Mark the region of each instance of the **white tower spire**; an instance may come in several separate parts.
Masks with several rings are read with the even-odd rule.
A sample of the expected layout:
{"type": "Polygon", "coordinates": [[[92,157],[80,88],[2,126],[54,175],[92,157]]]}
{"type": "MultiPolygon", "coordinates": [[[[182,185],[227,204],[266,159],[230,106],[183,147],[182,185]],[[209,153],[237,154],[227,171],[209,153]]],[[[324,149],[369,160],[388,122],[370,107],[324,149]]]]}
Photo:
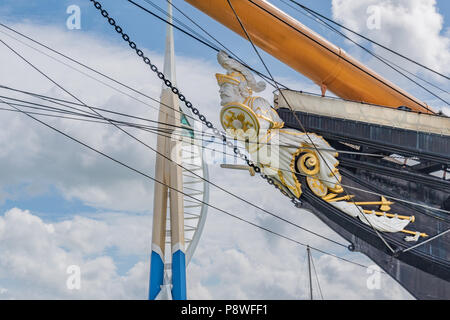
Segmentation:
{"type": "MultiPolygon", "coordinates": [[[[165,184],[155,184],[154,197],[152,239],[152,245],[149,292],[149,299],[172,298],[178,300],[186,300],[186,269],[184,223],[183,180],[181,166],[181,143],[175,139],[171,139],[169,135],[157,135],[157,149],[159,153],[156,157],[155,172],[155,178],[165,184]],[[170,264],[166,256],[166,226],[168,211],[170,211],[170,245],[171,252],[167,252],[171,259],[170,264]],[[171,268],[171,278],[167,273],[171,268]],[[167,206],[169,200],[170,207],[167,206]]],[[[180,110],[178,98],[170,89],[163,85],[158,119],[159,123],[158,127],[170,133],[181,124],[180,119],[180,110]]],[[[172,25],[168,25],[167,29],[165,58],[163,71],[167,79],[175,85],[175,61],[173,31],[172,25]]],[[[169,22],[172,22],[172,3],[168,1],[169,22]]]]}
{"type": "Polygon", "coordinates": [[[174,42],[173,31],[173,27],[171,24],[173,23],[172,12],[172,0],[168,0],[168,20],[170,24],[167,24],[165,54],[164,67],[163,71],[167,79],[171,81],[174,86],[176,85],[176,76],[175,57],[174,42]]]}

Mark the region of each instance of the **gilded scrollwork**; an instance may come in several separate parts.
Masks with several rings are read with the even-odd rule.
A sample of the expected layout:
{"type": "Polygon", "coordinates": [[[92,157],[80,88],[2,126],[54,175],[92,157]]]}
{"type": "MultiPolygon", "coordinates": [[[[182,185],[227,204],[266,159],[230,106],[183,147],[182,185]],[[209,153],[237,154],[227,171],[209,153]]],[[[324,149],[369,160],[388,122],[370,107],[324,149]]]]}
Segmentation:
{"type": "Polygon", "coordinates": [[[317,196],[340,210],[381,231],[388,232],[397,232],[401,231],[411,235],[405,238],[406,241],[416,241],[421,236],[425,238],[426,234],[409,231],[404,229],[410,222],[414,222],[414,217],[388,213],[390,202],[383,198],[379,201],[354,202],[353,195],[343,194],[344,190],[341,185],[342,178],[338,168],[338,154],[335,149],[331,147],[325,139],[317,134],[300,132],[294,129],[284,128],[284,123],[276,111],[266,99],[252,95],[265,89],[264,82],[257,82],[250,71],[238,62],[228,57],[223,51],[218,54],[218,62],[227,70],[227,74],[216,74],[216,78],[220,87],[220,94],[222,109],[220,115],[221,122],[228,135],[244,143],[249,154],[264,174],[271,177],[283,194],[290,194],[299,198],[303,192],[299,177],[305,177],[307,187],[317,196]],[[362,209],[361,205],[380,205],[380,211],[362,209]]]}
{"type": "Polygon", "coordinates": [[[220,115],[222,125],[229,135],[246,143],[246,147],[253,160],[257,162],[263,172],[276,180],[286,192],[290,192],[297,197],[301,196],[302,191],[299,176],[311,177],[317,181],[314,185],[319,188],[312,188],[308,185],[314,193],[321,196],[333,192],[341,192],[339,188],[340,176],[336,168],[338,162],[336,158],[336,151],[321,137],[312,133],[306,134],[293,129],[284,128],[284,123],[276,111],[266,99],[252,95],[265,89],[265,83],[256,81],[251,72],[238,62],[230,58],[222,51],[218,55],[218,62],[227,70],[227,74],[215,74],[219,87],[222,109],[220,115]],[[317,192],[321,187],[324,191],[317,192]]]}

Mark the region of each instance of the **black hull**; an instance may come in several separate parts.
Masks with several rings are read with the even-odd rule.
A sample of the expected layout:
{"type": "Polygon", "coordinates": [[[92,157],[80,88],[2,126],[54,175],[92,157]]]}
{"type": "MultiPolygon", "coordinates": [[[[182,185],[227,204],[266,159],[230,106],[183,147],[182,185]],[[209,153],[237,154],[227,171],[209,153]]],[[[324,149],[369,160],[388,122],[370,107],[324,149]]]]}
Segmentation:
{"type": "MultiPolygon", "coordinates": [[[[308,188],[304,187],[301,199],[306,202],[305,206],[327,225],[354,246],[354,250],[366,255],[417,299],[450,299],[450,264],[447,258],[440,258],[426,253],[432,245],[425,244],[418,248],[403,253],[393,254],[373,229],[369,226],[339,210],[332,205],[314,195],[308,188]]],[[[403,241],[404,235],[383,233],[383,237],[393,249],[399,252],[413,244],[403,241]]],[[[422,231],[420,226],[425,226],[431,218],[416,212],[416,223],[412,224],[413,228],[422,231]],[[418,225],[417,221],[422,221],[418,225]]],[[[351,173],[341,171],[344,175],[343,184],[350,185],[360,188],[369,189],[353,180],[351,173]]],[[[442,228],[448,228],[449,224],[445,222],[440,222],[442,228]]],[[[403,210],[403,205],[396,205],[396,210],[403,210]]],[[[301,185],[306,186],[304,179],[301,185]]],[[[367,194],[363,195],[367,200],[367,194]]],[[[359,195],[353,191],[352,194],[359,195]]],[[[436,232],[429,234],[433,236],[436,232]]]]}
{"type": "MultiPolygon", "coordinates": [[[[342,184],[347,193],[354,195],[356,201],[380,201],[379,195],[384,195],[394,202],[390,212],[415,217],[415,222],[409,224],[406,229],[425,233],[432,237],[450,229],[450,215],[439,208],[450,212],[450,180],[430,174],[441,169],[450,175],[450,136],[424,130],[413,130],[392,126],[393,122],[383,117],[382,107],[369,105],[379,116],[376,124],[362,118],[358,121],[331,115],[327,106],[316,103],[317,110],[310,109],[304,113],[300,107],[294,116],[291,110],[278,107],[277,111],[287,127],[313,132],[322,136],[337,150],[343,150],[339,154],[339,169],[343,177],[342,184]],[[388,161],[383,158],[392,154],[415,158],[416,164],[407,164],[400,161],[388,161]],[[302,124],[301,128],[298,119],[302,124]]],[[[417,299],[450,299],[450,232],[402,254],[401,251],[415,244],[419,244],[429,238],[421,238],[417,243],[404,241],[405,233],[380,233],[390,246],[396,250],[396,255],[391,251],[371,227],[339,210],[329,203],[317,197],[309,190],[303,176],[297,176],[302,181],[303,191],[301,198],[309,209],[320,219],[337,233],[354,245],[355,250],[364,254],[370,258],[417,299]]],[[[419,122],[418,118],[404,111],[397,111],[398,115],[393,118],[403,119],[411,116],[419,122]]]]}

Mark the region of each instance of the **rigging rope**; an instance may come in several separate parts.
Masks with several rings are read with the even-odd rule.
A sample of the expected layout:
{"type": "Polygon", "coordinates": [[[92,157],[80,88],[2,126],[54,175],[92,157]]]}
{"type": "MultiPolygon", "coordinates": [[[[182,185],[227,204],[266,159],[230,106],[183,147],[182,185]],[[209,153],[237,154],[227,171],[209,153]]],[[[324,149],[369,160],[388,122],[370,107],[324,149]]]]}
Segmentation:
{"type": "Polygon", "coordinates": [[[322,300],[324,300],[324,298],[320,284],[318,274],[316,270],[315,263],[314,265],[314,260],[312,254],[309,255],[310,257],[313,268],[313,270],[315,274],[315,276],[319,290],[320,295],[322,300]]]}
{"type": "Polygon", "coordinates": [[[328,21],[364,39],[396,55],[417,65],[444,78],[450,81],[450,77],[447,76],[422,64],[414,60],[391,49],[386,46],[379,43],[363,35],[358,33],[331,19],[293,0],[288,0],[290,1],[303,9],[328,21]]]}
{"type": "Polygon", "coordinates": [[[87,105],[82,101],[52,79],[7,44],[2,40],[0,38],[0,42],[2,43],[9,49],[34,69],[58,87],[76,100],[83,105],[91,110],[104,120],[105,120],[130,137],[151,150],[164,158],[185,170],[189,172],[198,178],[206,182],[222,191],[251,206],[273,217],[300,229],[315,235],[321,238],[343,247],[347,247],[347,245],[341,243],[316,233],[301,226],[295,223],[273,213],[268,210],[261,207],[240,196],[233,193],[218,185],[217,184],[206,179],[202,176],[189,169],[173,160],[169,157],[153,148],[149,145],[122,128],[112,121],[102,115],[93,108],[87,105]]]}
{"type": "MultiPolygon", "coordinates": [[[[44,45],[37,41],[7,26],[3,25],[3,27],[7,28],[12,31],[38,44],[47,48],[47,49],[59,54],[68,59],[92,71],[133,91],[157,102],[161,102],[133,88],[94,69],[79,62],[74,59],[67,56],[49,47],[44,45]]],[[[59,60],[49,56],[51,58],[85,75],[90,77],[95,80],[119,92],[128,96],[129,95],[97,79],[90,76],[71,66],[67,65],[59,60]]],[[[447,211],[416,203],[402,199],[395,198],[386,196],[397,201],[400,201],[411,204],[416,205],[430,209],[437,210],[448,213],[447,211]]],[[[10,87],[0,86],[6,89],[13,90],[37,96],[44,97],[44,96],[15,89],[9,88],[10,87]]],[[[66,102],[74,104],[75,103],[50,97],[45,97],[47,98],[66,102]]],[[[361,189],[361,191],[379,195],[381,196],[381,194],[374,193],[366,190],[361,189]]],[[[41,53],[47,55],[39,50],[27,44],[25,44],[31,48],[37,50],[41,53]]],[[[153,106],[147,104],[140,100],[136,100],[149,106],[153,108],[153,106]]],[[[12,37],[16,40],[24,44],[23,42],[12,37]]],[[[346,151],[337,150],[343,153],[346,151]]],[[[405,159],[404,157],[398,157],[398,158],[405,159]]],[[[391,158],[397,158],[390,155],[391,158]]],[[[135,99],[132,95],[130,97],[135,99]]],[[[216,136],[210,135],[214,138],[216,136]]]]}
{"type": "MultiPolygon", "coordinates": [[[[367,156],[381,158],[385,158],[407,160],[417,160],[417,157],[410,157],[391,155],[387,155],[344,150],[323,148],[316,148],[313,150],[329,151],[336,152],[344,154],[349,154],[361,156],[367,156]]],[[[84,105],[77,103],[65,100],[25,91],[12,88],[6,86],[0,85],[0,89],[1,88],[18,92],[37,97],[44,100],[60,105],[67,106],[65,107],[74,108],[58,102],[54,102],[53,100],[75,105],[80,106],[84,106],[84,105]]],[[[102,111],[136,119],[140,120],[164,125],[165,126],[182,129],[186,129],[186,126],[179,126],[167,123],[140,117],[134,116],[127,114],[117,112],[103,108],[95,107],[90,106],[91,108],[102,111]]],[[[194,133],[199,133],[206,137],[215,138],[216,136],[212,134],[209,134],[203,131],[197,130],[190,128],[194,133]]],[[[199,138],[195,138],[195,139],[206,142],[219,144],[223,144],[223,142],[218,142],[210,140],[206,140],[199,138]]],[[[286,148],[290,148],[297,147],[296,145],[284,144],[280,144],[279,147],[286,148]]],[[[270,145],[270,143],[262,142],[258,142],[258,144],[263,145],[270,145]]],[[[43,106],[42,104],[38,104],[29,102],[27,103],[43,106]]],[[[23,100],[15,99],[17,101],[23,102],[27,102],[23,100]]],[[[244,142],[240,140],[235,140],[238,142],[244,142]]],[[[257,143],[255,142],[245,142],[247,143],[257,143]]],[[[306,146],[305,149],[309,149],[306,146]]]]}
{"type": "Polygon", "coordinates": [[[434,113],[427,105],[424,105],[406,94],[387,83],[382,79],[381,79],[349,60],[341,56],[337,53],[332,50],[303,32],[291,24],[287,22],[282,19],[253,1],[254,0],[246,0],[253,4],[260,9],[276,19],[285,24],[292,29],[302,35],[306,37],[332,54],[337,56],[351,65],[362,72],[366,74],[370,77],[383,84],[404,97],[409,100],[420,105],[429,112],[434,113]]]}
{"type": "MultiPolygon", "coordinates": [[[[292,238],[286,236],[264,227],[235,215],[227,211],[205,202],[194,197],[160,181],[141,171],[132,167],[117,159],[79,140],[41,120],[15,106],[11,105],[10,106],[19,112],[24,114],[34,120],[54,131],[98,154],[103,156],[116,163],[132,171],[166,187],[185,196],[190,198],[195,201],[201,203],[240,221],[289,241],[302,246],[306,246],[307,245],[292,238]]],[[[368,266],[355,262],[311,246],[310,248],[319,252],[363,268],[368,268],[368,266]]],[[[0,102],[8,104],[8,103],[0,98],[0,102]]]]}
{"type": "MultiPolygon", "coordinates": [[[[424,242],[414,246],[406,249],[401,252],[406,252],[419,246],[436,238],[448,232],[448,229],[447,231],[443,233],[433,237],[428,240],[424,242]]],[[[83,119],[76,118],[64,117],[60,117],[66,119],[82,120],[83,119]]],[[[7,109],[0,109],[1,110],[15,111],[18,112],[17,110],[7,109]]],[[[43,114],[28,112],[30,114],[45,115],[47,114],[43,114]]],[[[98,122],[100,121],[86,120],[85,121],[94,122],[98,122]]],[[[99,122],[102,123],[108,124],[107,122],[99,122]]],[[[363,191],[365,190],[360,189],[363,191]]],[[[13,104],[11,105],[16,105],[14,104],[13,104]]]]}
{"type": "MultiPolygon", "coordinates": [[[[271,73],[256,47],[249,35],[241,20],[238,15],[231,3],[231,0],[227,0],[228,3],[245,34],[247,38],[269,75],[273,80],[273,77],[271,73]]],[[[354,203],[356,208],[360,211],[362,217],[364,217],[373,230],[379,238],[389,250],[393,253],[395,253],[395,251],[384,238],[380,233],[372,224],[370,221],[362,211],[360,207],[355,204],[354,200],[349,200],[354,203]]],[[[288,101],[284,96],[283,92],[278,88],[278,89],[283,97],[297,122],[301,127],[303,131],[306,135],[315,149],[317,147],[307,132],[302,123],[293,110],[288,101]]],[[[324,162],[336,180],[337,184],[341,185],[341,183],[337,177],[334,171],[329,165],[327,161],[324,160],[324,162]]],[[[318,151],[317,153],[323,158],[323,155],[318,151]]],[[[349,195],[345,189],[343,189],[345,193],[349,196],[349,195]]]]}
{"type": "MultiPolygon", "coordinates": [[[[311,14],[320,21],[327,27],[334,32],[339,35],[348,40],[383,63],[398,73],[418,86],[423,89],[436,98],[443,102],[447,105],[449,105],[449,102],[445,100],[441,97],[420,84],[403,73],[395,67],[403,69],[387,59],[373,52],[367,48],[361,45],[324,21],[314,13],[311,14]]],[[[416,77],[423,81],[429,82],[425,80],[413,74],[416,77]]],[[[437,88],[447,93],[448,92],[440,88],[437,88]]],[[[290,0],[292,3],[296,1],[290,0]]],[[[413,73],[404,70],[411,74],[413,73]]]]}
{"type": "MultiPolygon", "coordinates": [[[[130,90],[131,91],[151,100],[151,101],[156,102],[163,106],[163,107],[172,109],[171,107],[152,97],[148,95],[101,72],[66,55],[60,52],[55,50],[48,46],[40,42],[1,23],[0,22],[0,26],[1,26],[31,41],[48,50],[93,72],[105,78],[130,90]]],[[[38,49],[15,38],[10,35],[0,31],[0,32],[25,45],[32,49],[37,51],[53,60],[58,62],[73,70],[74,70],[120,93],[125,95],[130,98],[158,111],[159,109],[149,104],[102,81],[59,60],[38,49]]],[[[195,122],[202,123],[192,116],[183,113],[179,110],[173,110],[176,112],[184,115],[188,118],[195,122]]]]}
{"type": "MultiPolygon", "coordinates": [[[[178,30],[203,44],[217,52],[220,50],[210,43],[204,41],[186,31],[167,20],[159,16],[150,10],[142,6],[131,0],[128,0],[128,2],[158,19],[173,27],[178,30]]],[[[262,77],[267,79],[267,76],[254,69],[247,65],[244,65],[262,77]]]]}
{"type": "MultiPolygon", "coordinates": [[[[276,86],[268,76],[250,66],[231,50],[227,47],[215,37],[199,24],[197,23],[187,15],[180,9],[171,2],[170,3],[173,8],[174,8],[193,24],[208,36],[220,46],[227,52],[231,54],[235,59],[248,68],[266,80],[269,84],[275,88],[276,86]]],[[[278,82],[278,85],[280,85],[287,89],[289,89],[284,85],[278,82]]],[[[152,1],[149,0],[143,0],[148,3],[152,1]]],[[[167,4],[171,0],[166,0],[167,4]]],[[[218,48],[217,53],[219,50],[218,48]]]]}
{"type": "MultiPolygon", "coordinates": [[[[356,190],[379,196],[384,196],[393,200],[406,203],[449,214],[450,212],[445,210],[406,200],[397,198],[383,194],[381,194],[343,184],[342,186],[355,189],[356,190]]],[[[82,106],[81,104],[38,94],[16,89],[0,85],[0,88],[11,90],[40,98],[70,108],[74,108],[63,104],[52,101],[54,100],[76,105],[78,106],[82,106]]],[[[173,126],[167,123],[151,120],[145,118],[135,117],[127,114],[119,113],[107,109],[92,107],[92,108],[106,112],[113,113],[125,116],[168,126],[173,126]]],[[[132,125],[137,128],[145,130],[154,129],[150,132],[158,131],[167,133],[166,130],[162,130],[157,127],[144,126],[140,124],[133,123],[132,125]]],[[[2,96],[1,97],[29,104],[41,106],[46,108],[46,110],[54,108],[49,106],[18,99],[2,96]]],[[[222,142],[217,142],[210,140],[206,140],[194,136],[194,140],[223,145],[225,144],[222,142]]],[[[236,156],[233,154],[227,153],[222,150],[221,152],[229,156],[236,156]]],[[[398,156],[400,157],[388,156],[392,158],[406,159],[404,157],[398,156]]],[[[215,149],[211,149],[203,146],[201,147],[209,150],[218,151],[215,149]]],[[[175,128],[186,129],[186,127],[174,126],[175,128]]],[[[364,153],[356,152],[352,154],[363,155],[364,153]]],[[[317,148],[320,150],[330,151],[328,149],[317,148]]],[[[293,147],[289,145],[281,145],[284,147],[293,147]]],[[[294,172],[297,174],[307,176],[299,172],[294,172]]],[[[347,151],[337,150],[339,152],[344,153],[347,151]]],[[[327,180],[320,180],[324,182],[332,182],[327,180]]],[[[284,169],[278,168],[281,170],[288,171],[284,169]]],[[[211,138],[216,136],[210,135],[211,138]]],[[[197,131],[193,130],[194,134],[197,131]]],[[[198,131],[203,134],[203,131],[198,131]]],[[[77,110],[81,110],[76,108],[75,108],[77,110]]],[[[112,121],[116,121],[111,119],[110,119],[112,121]]],[[[33,108],[28,106],[26,107],[33,108]]]]}
{"type": "MultiPolygon", "coordinates": [[[[158,183],[162,183],[149,176],[143,173],[142,173],[135,169],[95,149],[72,137],[71,137],[63,132],[30,115],[26,112],[22,111],[22,110],[11,105],[14,108],[18,111],[28,116],[46,126],[64,135],[74,141],[81,144],[86,147],[108,158],[113,161],[126,167],[129,169],[141,174],[149,178],[158,183]]],[[[246,222],[252,225],[274,234],[280,236],[287,239],[290,239],[286,237],[282,235],[247,221],[235,216],[232,216],[238,219],[246,222]]],[[[318,249],[311,247],[313,249],[323,253],[328,254],[335,257],[348,262],[359,265],[366,268],[366,266],[361,265],[348,260],[344,259],[333,254],[330,254],[318,249]]],[[[291,240],[298,244],[305,245],[301,243],[292,239],[291,240]]],[[[103,119],[108,120],[108,119],[101,116],[103,119]]],[[[196,201],[200,201],[194,197],[196,201]]],[[[204,205],[210,205],[206,203],[204,205]]],[[[7,44],[2,41],[5,45],[7,44]]],[[[222,210],[215,208],[220,211],[222,210]]],[[[175,190],[179,192],[181,191],[175,190]]],[[[3,100],[0,101],[4,102],[3,100]]],[[[166,186],[169,187],[171,186],[166,186]]]]}

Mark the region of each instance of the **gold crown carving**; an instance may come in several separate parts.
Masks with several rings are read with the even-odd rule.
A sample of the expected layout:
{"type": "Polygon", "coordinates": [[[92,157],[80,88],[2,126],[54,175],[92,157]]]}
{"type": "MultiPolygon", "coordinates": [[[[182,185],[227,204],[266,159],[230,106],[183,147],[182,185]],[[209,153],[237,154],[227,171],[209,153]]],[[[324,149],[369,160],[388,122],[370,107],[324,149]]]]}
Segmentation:
{"type": "Polygon", "coordinates": [[[238,72],[233,72],[229,74],[221,74],[217,73],[216,76],[219,85],[220,85],[224,83],[229,83],[233,84],[238,85],[242,82],[240,81],[246,81],[245,77],[240,73],[238,72]]]}
{"type": "MultiPolygon", "coordinates": [[[[221,85],[225,83],[231,83],[229,84],[239,85],[242,81],[246,82],[246,79],[243,74],[242,74],[238,72],[233,72],[229,74],[221,74],[217,73],[216,76],[217,81],[219,85],[221,85]]],[[[248,87],[247,88],[248,92],[249,90],[250,96],[252,93],[252,89],[248,87]]]]}

